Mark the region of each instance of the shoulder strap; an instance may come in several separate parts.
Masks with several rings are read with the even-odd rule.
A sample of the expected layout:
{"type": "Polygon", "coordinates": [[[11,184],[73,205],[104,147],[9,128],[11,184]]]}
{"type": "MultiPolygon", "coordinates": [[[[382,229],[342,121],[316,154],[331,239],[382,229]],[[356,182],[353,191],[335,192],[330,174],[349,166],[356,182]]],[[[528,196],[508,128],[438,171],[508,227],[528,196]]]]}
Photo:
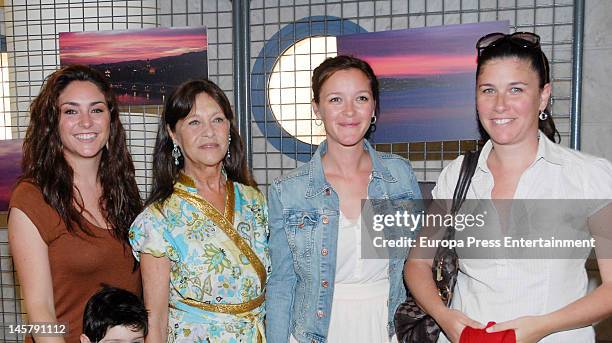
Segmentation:
{"type": "Polygon", "coordinates": [[[479,149],[474,151],[469,151],[465,153],[462,163],[457,183],[454,191],[452,204],[451,211],[453,214],[457,213],[459,209],[463,203],[466,197],[468,189],[471,183],[471,180],[475,172],[477,166],[480,153],[479,149]]]}

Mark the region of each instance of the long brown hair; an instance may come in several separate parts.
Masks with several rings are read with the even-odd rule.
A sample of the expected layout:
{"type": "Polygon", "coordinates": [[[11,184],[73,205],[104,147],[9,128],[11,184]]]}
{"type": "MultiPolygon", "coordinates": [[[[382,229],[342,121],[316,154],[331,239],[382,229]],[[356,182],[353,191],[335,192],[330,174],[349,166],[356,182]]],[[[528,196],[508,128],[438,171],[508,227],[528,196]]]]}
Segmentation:
{"type": "Polygon", "coordinates": [[[107,80],[101,73],[89,67],[81,65],[73,65],[59,69],[47,78],[39,94],[30,105],[30,121],[23,144],[22,176],[21,180],[35,183],[41,190],[46,202],[57,211],[70,233],[83,232],[92,234],[84,224],[82,214],[85,210],[75,199],[75,191],[73,181],[73,169],[65,159],[59,129],[60,111],[58,103],[59,96],[72,81],[85,81],[93,83],[104,95],[110,114],[110,133],[107,145],[103,148],[97,174],[98,179],[102,187],[102,194],[99,200],[99,207],[106,221],[111,227],[113,235],[122,242],[128,243],[128,232],[130,224],[143,208],[135,179],[134,166],[126,144],[126,135],[119,118],[118,104],[107,80]]]}
{"type": "Polygon", "coordinates": [[[208,80],[192,80],[184,83],[171,94],[166,102],[158,130],[153,158],[153,187],[145,205],[156,203],[162,203],[173,193],[173,187],[179,172],[184,166],[184,158],[180,156],[178,165],[175,164],[174,159],[171,155],[173,148],[173,142],[168,131],[168,126],[173,132],[178,121],[186,117],[191,111],[195,103],[196,96],[201,93],[205,93],[215,100],[230,123],[230,131],[231,141],[229,147],[231,157],[223,159],[223,165],[229,179],[247,185],[258,188],[248,168],[245,155],[243,142],[234,123],[234,115],[229,101],[224,92],[214,83],[208,80]]]}

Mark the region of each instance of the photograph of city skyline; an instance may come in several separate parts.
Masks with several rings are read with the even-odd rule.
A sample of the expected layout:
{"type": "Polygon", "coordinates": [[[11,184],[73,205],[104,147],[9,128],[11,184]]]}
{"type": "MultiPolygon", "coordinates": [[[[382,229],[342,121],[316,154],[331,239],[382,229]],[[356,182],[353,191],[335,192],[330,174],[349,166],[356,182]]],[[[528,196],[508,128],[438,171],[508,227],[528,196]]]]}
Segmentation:
{"type": "Polygon", "coordinates": [[[73,64],[86,64],[104,73],[109,79],[121,105],[158,105],[163,103],[165,99],[178,85],[187,80],[208,77],[207,36],[206,27],[188,27],[186,28],[158,28],[116,31],[76,32],[60,33],[59,38],[61,66],[73,64]]]}

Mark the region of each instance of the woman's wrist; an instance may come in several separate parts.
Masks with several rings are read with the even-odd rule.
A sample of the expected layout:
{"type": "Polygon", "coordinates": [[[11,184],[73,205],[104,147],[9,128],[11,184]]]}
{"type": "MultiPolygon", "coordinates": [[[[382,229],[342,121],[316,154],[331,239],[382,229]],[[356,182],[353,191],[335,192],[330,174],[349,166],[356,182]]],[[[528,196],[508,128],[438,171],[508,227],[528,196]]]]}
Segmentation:
{"type": "Polygon", "coordinates": [[[559,330],[554,327],[554,320],[552,319],[550,314],[546,315],[534,316],[534,319],[537,330],[541,335],[541,337],[544,337],[556,331],[558,331],[559,330]]]}
{"type": "Polygon", "coordinates": [[[429,315],[434,318],[437,322],[439,322],[448,314],[450,310],[448,307],[444,306],[444,304],[440,303],[431,308],[429,315]]]}

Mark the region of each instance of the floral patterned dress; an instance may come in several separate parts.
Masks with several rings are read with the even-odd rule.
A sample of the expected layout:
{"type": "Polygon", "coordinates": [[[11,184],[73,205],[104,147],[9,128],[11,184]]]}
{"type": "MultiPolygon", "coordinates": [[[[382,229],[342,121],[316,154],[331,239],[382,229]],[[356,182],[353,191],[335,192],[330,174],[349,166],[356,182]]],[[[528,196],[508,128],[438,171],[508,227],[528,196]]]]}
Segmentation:
{"type": "Polygon", "coordinates": [[[130,228],[130,241],[137,260],[143,252],[158,257],[166,256],[171,262],[170,275],[168,342],[260,342],[265,339],[263,324],[265,313],[263,302],[266,278],[269,273],[270,263],[267,242],[267,209],[264,196],[252,187],[227,181],[227,196],[224,215],[218,211],[198,194],[193,180],[181,173],[174,187],[174,193],[161,205],[150,205],[137,218],[130,228]]]}

